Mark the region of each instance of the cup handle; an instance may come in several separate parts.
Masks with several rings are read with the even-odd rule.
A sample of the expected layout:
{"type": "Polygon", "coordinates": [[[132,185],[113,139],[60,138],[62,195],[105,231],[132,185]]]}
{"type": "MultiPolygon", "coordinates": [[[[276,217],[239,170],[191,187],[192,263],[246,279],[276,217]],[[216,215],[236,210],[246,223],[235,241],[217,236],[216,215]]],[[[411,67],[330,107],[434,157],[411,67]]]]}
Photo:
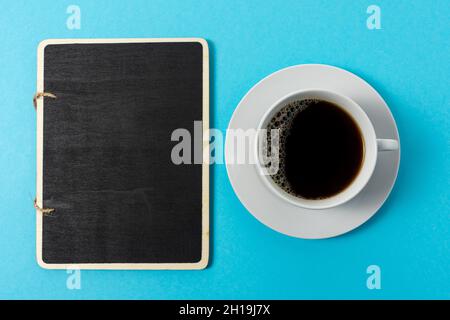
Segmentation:
{"type": "Polygon", "coordinates": [[[377,139],[377,143],[378,151],[391,151],[398,150],[399,148],[399,144],[397,140],[389,139],[377,139]]]}

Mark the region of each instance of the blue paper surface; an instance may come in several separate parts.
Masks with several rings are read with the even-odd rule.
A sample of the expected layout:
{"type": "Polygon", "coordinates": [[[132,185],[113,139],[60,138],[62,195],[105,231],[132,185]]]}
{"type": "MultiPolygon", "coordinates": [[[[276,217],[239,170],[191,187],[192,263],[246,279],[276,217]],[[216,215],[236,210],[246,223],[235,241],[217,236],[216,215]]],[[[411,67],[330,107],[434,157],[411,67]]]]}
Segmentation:
{"type": "Polygon", "coordinates": [[[450,53],[450,2],[446,0],[384,1],[320,1],[316,0],[272,1],[166,1],[16,1],[2,1],[0,13],[1,30],[0,35],[0,298],[69,299],[284,299],[382,299],[417,298],[434,299],[450,298],[450,152],[449,97],[450,53]],[[45,38],[116,38],[120,37],[203,37],[209,41],[211,62],[211,126],[224,131],[236,106],[245,93],[262,78],[275,71],[288,66],[306,63],[324,63],[344,68],[362,77],[378,90],[390,107],[397,122],[402,144],[402,157],[398,180],[389,199],[373,219],[353,232],[337,238],[315,241],[290,238],[269,229],[252,217],[237,199],[230,185],[224,164],[211,167],[211,223],[212,251],[210,267],[203,271],[81,271],[81,290],[68,290],[66,271],[42,270],[35,261],[35,213],[32,203],[35,194],[36,152],[36,117],[31,100],[36,90],[36,47],[45,38]],[[381,290],[368,290],[366,268],[374,264],[381,268],[381,290]],[[370,30],[366,24],[368,7],[373,4],[381,8],[381,29],[370,30]],[[68,29],[67,20],[72,14],[65,11],[72,4],[81,9],[81,29],[68,29]]]}

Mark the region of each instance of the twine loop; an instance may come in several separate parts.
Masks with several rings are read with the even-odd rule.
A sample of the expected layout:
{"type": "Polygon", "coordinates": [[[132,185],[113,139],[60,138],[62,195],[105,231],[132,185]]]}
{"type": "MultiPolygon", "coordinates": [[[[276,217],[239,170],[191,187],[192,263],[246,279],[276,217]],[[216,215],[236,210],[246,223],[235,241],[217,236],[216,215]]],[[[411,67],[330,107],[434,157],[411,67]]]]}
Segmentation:
{"type": "Polygon", "coordinates": [[[54,212],[56,210],[53,208],[43,208],[39,207],[38,203],[37,205],[37,200],[35,197],[34,201],[34,205],[35,209],[45,215],[48,215],[54,212]]]}
{"type": "Polygon", "coordinates": [[[44,97],[46,97],[54,99],[58,98],[53,94],[49,92],[38,92],[34,95],[33,99],[33,103],[35,110],[37,107],[37,99],[44,97]]]}

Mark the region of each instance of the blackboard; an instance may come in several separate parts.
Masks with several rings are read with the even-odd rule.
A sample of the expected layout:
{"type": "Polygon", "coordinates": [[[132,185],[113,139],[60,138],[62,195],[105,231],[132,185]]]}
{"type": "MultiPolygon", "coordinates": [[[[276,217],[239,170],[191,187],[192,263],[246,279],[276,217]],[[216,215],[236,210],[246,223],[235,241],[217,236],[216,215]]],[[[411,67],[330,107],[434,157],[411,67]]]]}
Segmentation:
{"type": "Polygon", "coordinates": [[[86,40],[45,40],[38,47],[38,92],[48,92],[55,95],[56,99],[40,98],[37,105],[37,202],[40,207],[56,209],[50,215],[37,211],[37,260],[43,268],[65,268],[74,266],[92,269],[202,269],[208,264],[209,222],[208,168],[206,163],[174,164],[171,158],[171,150],[178,142],[170,140],[172,132],[181,127],[192,133],[192,150],[207,146],[194,137],[194,121],[201,121],[202,132],[208,128],[208,47],[204,39],[130,39],[86,40]]]}

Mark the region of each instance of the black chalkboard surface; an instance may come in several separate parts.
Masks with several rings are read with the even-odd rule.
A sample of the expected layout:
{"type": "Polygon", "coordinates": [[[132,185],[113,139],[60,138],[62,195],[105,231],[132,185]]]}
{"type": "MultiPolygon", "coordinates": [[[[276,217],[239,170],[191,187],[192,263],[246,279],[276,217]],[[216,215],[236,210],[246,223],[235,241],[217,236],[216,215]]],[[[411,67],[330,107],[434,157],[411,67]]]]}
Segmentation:
{"type": "Polygon", "coordinates": [[[203,145],[201,140],[194,139],[194,121],[200,121],[203,132],[208,128],[208,44],[201,39],[123,39],[85,40],[46,40],[38,47],[38,91],[55,94],[56,99],[40,98],[37,105],[37,204],[42,208],[51,208],[55,211],[47,215],[37,210],[37,256],[39,264],[45,268],[66,268],[72,266],[94,269],[201,269],[207,266],[209,237],[208,164],[175,164],[171,158],[172,148],[179,142],[170,140],[174,130],[183,128],[192,133],[192,150],[203,145]]]}

